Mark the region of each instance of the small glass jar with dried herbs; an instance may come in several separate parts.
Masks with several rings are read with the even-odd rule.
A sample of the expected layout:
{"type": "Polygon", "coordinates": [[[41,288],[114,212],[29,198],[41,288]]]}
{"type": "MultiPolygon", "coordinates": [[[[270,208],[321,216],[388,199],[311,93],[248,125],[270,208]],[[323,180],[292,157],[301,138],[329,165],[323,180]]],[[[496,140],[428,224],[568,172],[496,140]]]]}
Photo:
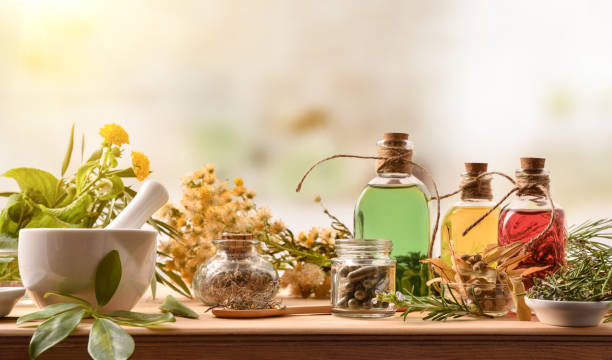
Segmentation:
{"type": "Polygon", "coordinates": [[[259,242],[253,239],[253,234],[246,234],[224,233],[221,240],[214,241],[216,248],[216,254],[206,262],[200,266],[194,277],[193,288],[196,295],[206,306],[222,306],[233,309],[263,309],[272,307],[274,298],[279,290],[279,277],[272,264],[263,258],[258,252],[256,246],[259,242]]]}
{"type": "Polygon", "coordinates": [[[392,316],[395,311],[389,303],[376,301],[377,293],[395,292],[395,281],[396,261],[390,258],[393,243],[389,240],[375,239],[344,239],[337,241],[335,247],[338,257],[332,259],[332,313],[340,316],[372,318],[392,316]]]}

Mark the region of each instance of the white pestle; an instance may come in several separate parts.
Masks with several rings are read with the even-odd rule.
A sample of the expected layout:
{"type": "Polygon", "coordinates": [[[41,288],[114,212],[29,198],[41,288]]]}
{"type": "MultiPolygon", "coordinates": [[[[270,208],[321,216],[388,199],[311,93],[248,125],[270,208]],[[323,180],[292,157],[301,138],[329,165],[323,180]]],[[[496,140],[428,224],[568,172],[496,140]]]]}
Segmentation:
{"type": "Polygon", "coordinates": [[[148,180],[142,185],[137,194],[128,205],[105,229],[140,229],[155,212],[169,201],[169,194],[165,187],[159,182],[152,180],[148,180]]]}

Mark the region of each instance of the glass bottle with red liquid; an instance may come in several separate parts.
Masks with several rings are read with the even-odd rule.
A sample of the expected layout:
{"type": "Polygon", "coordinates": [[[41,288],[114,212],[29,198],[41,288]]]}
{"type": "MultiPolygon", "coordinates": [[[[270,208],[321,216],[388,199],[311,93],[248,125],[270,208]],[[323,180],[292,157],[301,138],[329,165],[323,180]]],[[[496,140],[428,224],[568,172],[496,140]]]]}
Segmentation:
{"type": "MultiPolygon", "coordinates": [[[[506,206],[502,210],[499,217],[498,236],[499,245],[506,245],[518,241],[526,243],[532,240],[545,230],[551,220],[552,210],[550,203],[541,187],[550,192],[550,172],[544,168],[545,158],[521,158],[521,168],[515,172],[518,190],[514,199],[506,206]],[[533,186],[524,186],[529,183],[533,186]]],[[[524,249],[521,254],[527,251],[532,255],[519,264],[519,268],[550,266],[546,269],[535,273],[524,278],[523,282],[527,290],[533,285],[533,277],[543,278],[547,274],[555,271],[560,267],[565,265],[566,247],[565,215],[563,210],[558,204],[554,202],[554,221],[548,231],[536,241],[524,249]]]]}

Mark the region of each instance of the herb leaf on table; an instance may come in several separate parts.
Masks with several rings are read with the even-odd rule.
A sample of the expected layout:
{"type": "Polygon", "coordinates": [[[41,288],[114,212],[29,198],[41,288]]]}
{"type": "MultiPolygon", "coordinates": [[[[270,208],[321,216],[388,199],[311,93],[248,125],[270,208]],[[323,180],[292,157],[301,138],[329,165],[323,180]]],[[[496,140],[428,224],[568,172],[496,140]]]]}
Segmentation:
{"type": "Polygon", "coordinates": [[[194,311],[189,308],[180,302],[170,295],[168,295],[165,300],[163,304],[159,307],[162,312],[168,312],[173,314],[176,316],[184,317],[194,319],[198,319],[199,315],[194,311]]]}
{"type": "MultiPolygon", "coordinates": [[[[88,353],[94,360],[128,359],[132,354],[135,347],[133,338],[119,325],[142,327],[150,327],[164,323],[177,321],[171,312],[165,312],[157,314],[150,314],[127,311],[116,311],[109,313],[100,312],[99,309],[110,301],[114,295],[121,280],[122,271],[120,257],[118,251],[113,250],[105,256],[96,269],[95,285],[97,304],[95,308],[88,301],[68,294],[58,293],[47,293],[45,297],[53,295],[67,299],[72,302],[50,305],[36,312],[25,315],[16,320],[18,325],[28,322],[46,319],[37,328],[30,342],[29,350],[30,358],[35,359],[49,349],[62,341],[74,331],[84,318],[93,317],[94,321],[89,334],[88,353]]],[[[173,307],[179,308],[178,304],[177,300],[173,307]]]]}
{"type": "Polygon", "coordinates": [[[463,299],[457,299],[451,291],[449,291],[450,298],[445,297],[445,287],[441,287],[441,296],[432,295],[424,296],[417,296],[409,291],[405,291],[405,295],[399,292],[393,293],[380,293],[375,300],[378,302],[387,302],[393,304],[397,309],[407,308],[402,314],[404,321],[406,320],[408,315],[415,312],[422,313],[426,313],[422,319],[436,321],[444,321],[450,318],[454,319],[467,316],[472,317],[478,317],[491,318],[493,317],[484,313],[479,303],[475,302],[469,306],[463,299]]]}

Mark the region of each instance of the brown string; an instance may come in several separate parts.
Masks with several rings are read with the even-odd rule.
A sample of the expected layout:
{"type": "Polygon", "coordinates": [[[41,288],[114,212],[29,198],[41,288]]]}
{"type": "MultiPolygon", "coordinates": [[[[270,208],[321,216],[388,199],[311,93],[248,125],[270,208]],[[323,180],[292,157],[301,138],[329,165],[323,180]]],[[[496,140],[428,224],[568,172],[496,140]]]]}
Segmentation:
{"type": "MultiPolygon", "coordinates": [[[[437,203],[436,220],[432,235],[428,248],[428,257],[431,258],[433,253],[433,248],[439,222],[440,218],[440,198],[437,185],[433,177],[425,168],[418,164],[406,159],[407,155],[411,155],[412,151],[403,151],[400,155],[392,157],[366,156],[339,154],[328,157],[317,162],[308,169],[300,181],[296,189],[296,193],[300,191],[303,183],[311,171],[320,164],[326,161],[337,158],[349,158],[366,159],[383,160],[383,162],[378,165],[378,170],[384,168],[387,164],[400,158],[402,158],[402,162],[417,167],[427,175],[433,185],[436,196],[437,203]]],[[[430,268],[430,274],[432,271],[431,266],[430,268]]]]}
{"type": "Polygon", "coordinates": [[[465,236],[476,226],[494,211],[511,195],[515,192],[528,195],[544,195],[548,201],[551,207],[551,218],[545,229],[524,245],[526,250],[529,250],[534,243],[542,238],[551,228],[554,222],[556,214],[556,211],[553,200],[548,189],[549,179],[548,175],[534,174],[521,174],[517,176],[517,181],[511,180],[515,185],[501,200],[478,219],[465,230],[462,235],[465,236]]]}
{"type": "MultiPolygon", "coordinates": [[[[507,179],[513,184],[515,184],[515,182],[513,178],[506,174],[501,172],[491,171],[493,172],[486,172],[481,174],[474,178],[469,181],[462,183],[456,191],[440,196],[440,199],[445,199],[453,196],[461,192],[465,189],[465,187],[469,186],[479,181],[481,177],[492,175],[498,175],[503,177],[507,179]]],[[[433,197],[430,199],[433,200],[437,198],[433,197]]]]}

